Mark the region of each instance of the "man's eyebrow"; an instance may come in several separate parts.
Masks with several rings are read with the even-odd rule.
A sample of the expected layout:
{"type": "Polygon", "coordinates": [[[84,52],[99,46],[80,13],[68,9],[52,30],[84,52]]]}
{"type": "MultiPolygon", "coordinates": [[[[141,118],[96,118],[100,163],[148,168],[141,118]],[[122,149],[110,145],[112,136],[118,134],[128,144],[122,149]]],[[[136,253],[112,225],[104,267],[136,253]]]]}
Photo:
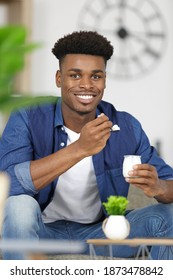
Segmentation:
{"type": "MultiPolygon", "coordinates": [[[[82,72],[82,69],[76,68],[71,68],[67,71],[81,72],[82,72]]],[[[94,73],[98,73],[99,72],[103,73],[106,72],[100,69],[95,69],[91,71],[94,73]]]]}
{"type": "Polygon", "coordinates": [[[68,71],[81,72],[82,72],[82,70],[78,68],[71,68],[69,69],[68,70],[68,71]]]}
{"type": "Polygon", "coordinates": [[[106,72],[100,69],[96,69],[91,72],[96,73],[102,72],[100,73],[104,73],[106,72]]]}

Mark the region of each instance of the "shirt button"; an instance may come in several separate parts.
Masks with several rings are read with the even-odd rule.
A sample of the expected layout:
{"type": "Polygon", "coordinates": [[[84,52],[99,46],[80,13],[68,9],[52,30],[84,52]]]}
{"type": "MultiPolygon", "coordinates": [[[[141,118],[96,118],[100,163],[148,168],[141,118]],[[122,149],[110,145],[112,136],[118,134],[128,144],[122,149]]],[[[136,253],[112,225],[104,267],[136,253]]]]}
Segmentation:
{"type": "Polygon", "coordinates": [[[62,125],[61,130],[64,131],[64,127],[62,125]]]}
{"type": "Polygon", "coordinates": [[[61,147],[64,147],[65,145],[64,141],[63,143],[62,141],[60,144],[61,147]]]}

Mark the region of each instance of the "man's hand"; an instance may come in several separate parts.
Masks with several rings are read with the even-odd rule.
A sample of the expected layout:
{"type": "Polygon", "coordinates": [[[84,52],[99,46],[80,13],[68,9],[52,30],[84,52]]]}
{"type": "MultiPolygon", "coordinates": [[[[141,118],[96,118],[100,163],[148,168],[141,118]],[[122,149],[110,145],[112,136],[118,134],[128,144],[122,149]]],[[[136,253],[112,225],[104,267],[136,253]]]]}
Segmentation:
{"type": "Polygon", "coordinates": [[[109,120],[107,116],[103,114],[102,113],[99,117],[90,122],[89,122],[82,128],[80,137],[77,141],[79,146],[79,148],[85,155],[86,156],[90,156],[96,154],[102,150],[105,146],[107,141],[109,138],[111,133],[110,130],[113,124],[109,120]]]}
{"type": "Polygon", "coordinates": [[[161,180],[159,180],[156,168],[154,166],[147,164],[138,164],[133,166],[134,169],[128,172],[130,177],[126,178],[126,181],[135,186],[143,190],[143,191],[148,197],[152,197],[159,196],[163,194],[164,194],[164,189],[161,183],[161,180]]]}

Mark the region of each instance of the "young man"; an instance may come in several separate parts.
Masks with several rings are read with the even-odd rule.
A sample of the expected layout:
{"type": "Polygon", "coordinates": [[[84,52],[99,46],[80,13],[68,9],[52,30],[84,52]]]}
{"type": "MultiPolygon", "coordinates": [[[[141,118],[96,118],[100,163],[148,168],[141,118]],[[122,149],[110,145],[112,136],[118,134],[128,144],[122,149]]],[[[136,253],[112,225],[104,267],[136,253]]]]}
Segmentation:
{"type": "MultiPolygon", "coordinates": [[[[8,172],[11,177],[11,185],[10,196],[7,201],[2,235],[4,239],[10,238],[25,239],[39,239],[44,238],[74,240],[85,240],[93,238],[105,238],[102,228],[102,222],[105,216],[102,204],[111,195],[121,195],[127,197],[129,184],[141,189],[147,196],[156,198],[160,203],[141,209],[137,209],[129,212],[126,216],[130,223],[131,229],[129,238],[140,237],[162,237],[173,238],[173,170],[157,154],[154,148],[150,146],[149,141],[140,124],[134,117],[127,113],[116,111],[114,106],[102,100],[103,95],[106,84],[106,64],[113,53],[113,48],[107,39],[95,32],[85,31],[79,31],[68,35],[57,41],[52,51],[59,61],[59,69],[56,74],[56,85],[61,88],[61,95],[56,104],[50,104],[22,110],[13,114],[10,118],[4,131],[0,144],[0,169],[8,172]],[[130,173],[133,177],[125,179],[122,174],[123,157],[127,154],[134,154],[141,155],[143,164],[134,166],[134,168],[130,173]],[[117,123],[119,130],[112,132],[111,127],[117,123]]],[[[152,259],[173,259],[173,254],[169,247],[152,247],[151,252],[152,259]]],[[[114,246],[113,255],[119,257],[129,257],[135,254],[137,248],[128,248],[123,251],[121,246],[114,246]]],[[[11,253],[4,253],[4,259],[21,259],[22,255],[11,253]]],[[[97,253],[104,254],[100,247],[97,253]]]]}

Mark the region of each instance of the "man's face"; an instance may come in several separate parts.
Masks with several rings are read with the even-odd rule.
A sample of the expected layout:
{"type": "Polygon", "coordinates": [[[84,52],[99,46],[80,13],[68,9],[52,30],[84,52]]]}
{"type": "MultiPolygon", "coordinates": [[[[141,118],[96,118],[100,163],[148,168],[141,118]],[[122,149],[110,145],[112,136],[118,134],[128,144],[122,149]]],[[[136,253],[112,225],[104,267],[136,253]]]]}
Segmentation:
{"type": "Polygon", "coordinates": [[[57,86],[61,88],[62,101],[62,105],[63,113],[68,112],[66,113],[74,112],[80,114],[87,114],[93,112],[96,108],[102,98],[105,87],[105,79],[106,75],[105,70],[105,62],[103,57],[99,56],[88,55],[78,54],[67,54],[64,58],[61,64],[61,70],[57,71],[56,80],[57,86]]]}

